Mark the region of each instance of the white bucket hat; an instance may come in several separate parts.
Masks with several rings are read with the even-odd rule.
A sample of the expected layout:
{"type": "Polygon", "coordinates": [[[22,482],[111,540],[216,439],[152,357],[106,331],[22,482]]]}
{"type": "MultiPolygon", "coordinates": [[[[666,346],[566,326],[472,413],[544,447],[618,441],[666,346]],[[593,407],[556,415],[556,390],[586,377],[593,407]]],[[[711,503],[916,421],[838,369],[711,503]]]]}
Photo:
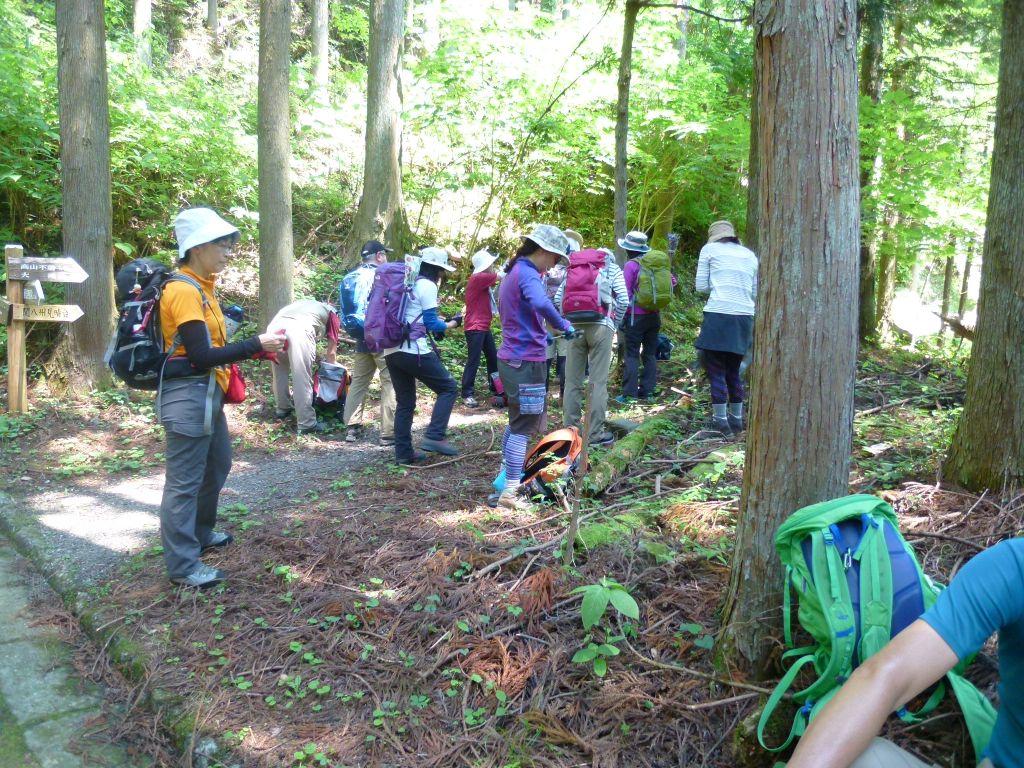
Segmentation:
{"type": "Polygon", "coordinates": [[[179,253],[179,262],[183,262],[189,249],[230,235],[234,243],[238,242],[240,233],[238,229],[226,221],[211,209],[203,207],[185,209],[176,216],[174,225],[179,253]]]}
{"type": "Polygon", "coordinates": [[[428,247],[420,249],[419,254],[422,263],[431,264],[442,268],[450,272],[455,271],[455,266],[448,263],[448,253],[445,249],[437,247],[428,247]]]}
{"type": "Polygon", "coordinates": [[[482,249],[472,256],[473,274],[477,274],[486,270],[496,261],[497,255],[491,255],[486,249],[482,249]]]}
{"type": "Polygon", "coordinates": [[[537,225],[530,234],[522,235],[522,238],[531,240],[545,250],[563,256],[567,256],[570,246],[569,240],[563,232],[559,228],[552,225],[537,225]]]}
{"type": "Polygon", "coordinates": [[[709,227],[708,236],[708,243],[713,243],[728,238],[735,238],[736,234],[733,225],[727,220],[714,221],[709,227]]]}
{"type": "Polygon", "coordinates": [[[625,250],[634,252],[645,253],[651,250],[648,242],[648,238],[646,234],[640,231],[631,231],[623,238],[618,241],[619,246],[625,250]]]}

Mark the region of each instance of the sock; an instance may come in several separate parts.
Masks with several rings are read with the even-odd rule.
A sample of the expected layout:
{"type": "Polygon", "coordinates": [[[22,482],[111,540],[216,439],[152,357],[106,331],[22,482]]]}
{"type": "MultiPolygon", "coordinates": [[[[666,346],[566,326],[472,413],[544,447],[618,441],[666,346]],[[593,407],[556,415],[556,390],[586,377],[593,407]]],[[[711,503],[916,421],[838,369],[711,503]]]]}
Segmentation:
{"type": "Polygon", "coordinates": [[[744,402],[730,402],[728,405],[728,415],[736,419],[742,420],[743,416],[744,402]]]}
{"type": "Polygon", "coordinates": [[[724,420],[727,418],[727,403],[713,403],[712,405],[714,418],[724,420]]]}
{"type": "Polygon", "coordinates": [[[529,441],[529,436],[510,433],[505,445],[504,453],[506,468],[506,478],[505,493],[511,492],[518,488],[529,441]]]}

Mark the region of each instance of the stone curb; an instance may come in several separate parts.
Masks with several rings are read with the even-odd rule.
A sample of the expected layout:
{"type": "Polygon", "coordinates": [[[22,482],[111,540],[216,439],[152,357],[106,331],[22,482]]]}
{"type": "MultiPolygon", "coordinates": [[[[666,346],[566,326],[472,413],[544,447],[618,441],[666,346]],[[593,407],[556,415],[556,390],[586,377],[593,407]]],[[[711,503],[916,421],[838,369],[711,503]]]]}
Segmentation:
{"type": "Polygon", "coordinates": [[[104,627],[89,607],[90,599],[84,584],[76,578],[77,573],[73,568],[63,572],[53,561],[48,545],[39,528],[39,523],[31,516],[20,512],[17,503],[6,493],[0,490],[0,534],[6,535],[20,555],[30,561],[40,572],[65,606],[75,617],[81,630],[100,651],[108,656],[110,663],[128,679],[142,686],[143,691],[142,702],[157,716],[164,731],[172,736],[173,745],[183,754],[194,748],[193,766],[206,765],[206,757],[216,752],[216,746],[194,731],[195,713],[182,703],[182,697],[151,686],[146,681],[145,669],[148,659],[134,644],[120,637],[116,626],[104,627]]]}

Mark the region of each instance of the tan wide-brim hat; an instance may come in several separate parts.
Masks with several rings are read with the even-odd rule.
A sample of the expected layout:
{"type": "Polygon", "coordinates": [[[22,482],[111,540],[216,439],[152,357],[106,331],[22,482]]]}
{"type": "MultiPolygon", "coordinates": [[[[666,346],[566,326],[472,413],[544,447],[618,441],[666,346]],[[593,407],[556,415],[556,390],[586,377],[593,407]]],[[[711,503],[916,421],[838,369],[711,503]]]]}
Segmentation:
{"type": "Polygon", "coordinates": [[[451,272],[455,271],[456,267],[448,263],[449,254],[445,249],[438,247],[427,247],[420,249],[419,253],[422,263],[431,264],[451,272]]]}
{"type": "Polygon", "coordinates": [[[237,243],[240,237],[239,229],[226,221],[211,209],[203,207],[196,207],[181,211],[176,218],[174,223],[176,238],[179,248],[179,261],[183,262],[189,249],[217,240],[223,237],[231,237],[233,243],[237,243]]]}
{"type": "Polygon", "coordinates": [[[714,243],[727,238],[737,238],[733,225],[728,220],[719,220],[711,224],[708,231],[708,243],[714,243]]]}

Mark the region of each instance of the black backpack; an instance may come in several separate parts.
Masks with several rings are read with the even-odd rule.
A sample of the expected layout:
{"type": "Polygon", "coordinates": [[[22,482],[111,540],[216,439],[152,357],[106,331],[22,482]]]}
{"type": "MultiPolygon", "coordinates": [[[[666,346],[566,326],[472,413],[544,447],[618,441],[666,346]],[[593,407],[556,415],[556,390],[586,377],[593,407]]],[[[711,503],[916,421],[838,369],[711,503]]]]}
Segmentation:
{"type": "Polygon", "coordinates": [[[158,389],[164,363],[167,357],[160,327],[159,301],[164,286],[168,281],[177,280],[191,283],[202,294],[204,306],[208,303],[199,283],[185,275],[172,273],[164,264],[152,259],[137,259],[120,268],[115,279],[118,297],[119,318],[104,360],[116,376],[130,388],[153,391],[158,389]]]}

